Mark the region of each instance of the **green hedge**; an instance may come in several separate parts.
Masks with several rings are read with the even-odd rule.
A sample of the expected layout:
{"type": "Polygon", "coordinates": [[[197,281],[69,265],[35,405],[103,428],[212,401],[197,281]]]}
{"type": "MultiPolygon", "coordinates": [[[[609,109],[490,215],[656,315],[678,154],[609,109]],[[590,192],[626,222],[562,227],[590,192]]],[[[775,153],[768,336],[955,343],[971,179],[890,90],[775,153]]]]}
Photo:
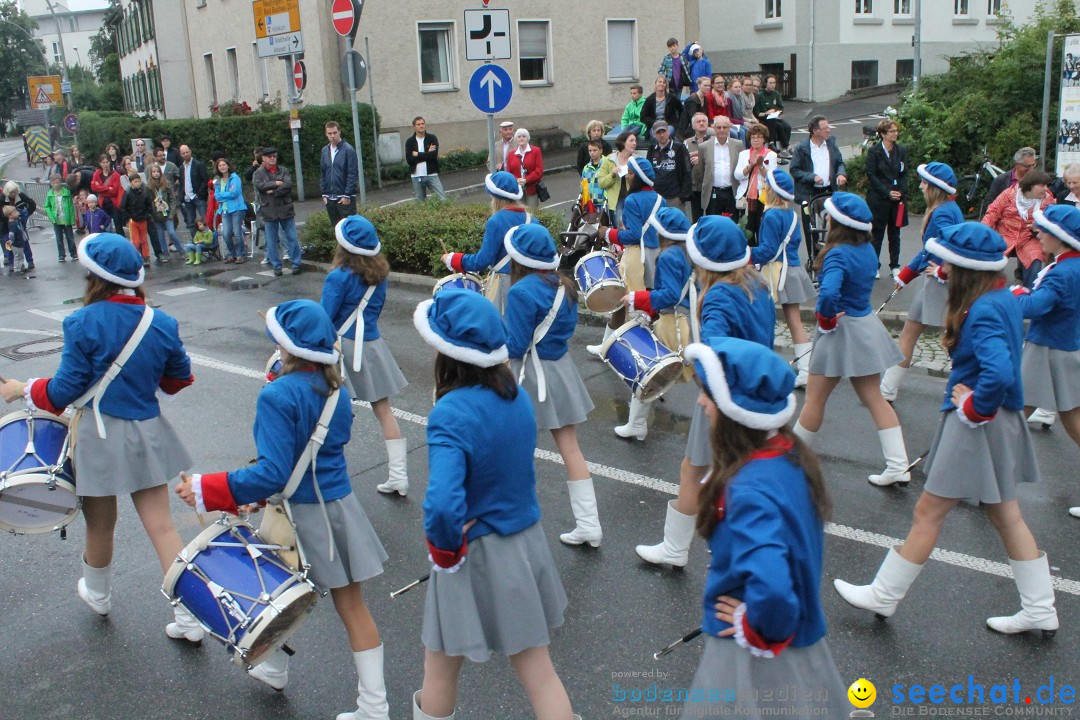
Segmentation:
{"type": "MultiPolygon", "coordinates": [[[[79,146],[84,155],[95,156],[101,154],[108,143],[115,142],[124,150],[130,147],[129,140],[136,137],[152,137],[156,141],[164,134],[171,135],[174,145],[186,144],[191,147],[195,157],[206,160],[212,151],[221,150],[236,167],[247,168],[250,163],[252,149],[257,146],[274,145],[280,150],[279,162],[293,170],[292,140],[287,112],[256,113],[252,115],[201,119],[158,120],[120,112],[81,112],[80,116],[79,146]]],[[[318,194],[320,151],[326,143],[323,127],[326,121],[335,120],[341,125],[345,139],[352,143],[351,107],[347,102],[324,106],[309,106],[299,110],[303,127],[300,133],[301,159],[307,195],[312,197],[318,194]]],[[[372,115],[370,106],[361,103],[358,109],[365,174],[370,186],[375,176],[375,161],[372,143],[372,115]]]]}
{"type": "MultiPolygon", "coordinates": [[[[378,231],[383,253],[394,270],[440,277],[449,273],[440,260],[444,243],[447,250],[454,252],[475,252],[482,244],[485,222],[491,215],[490,205],[481,203],[461,204],[450,201],[429,201],[422,203],[413,202],[383,207],[361,207],[360,212],[373,223],[378,231]]],[[[307,219],[301,231],[301,241],[305,248],[305,257],[318,261],[330,261],[336,251],[337,245],[325,211],[319,211],[307,219]]],[[[565,219],[559,212],[542,210],[537,217],[554,235],[565,229],[565,219]]]]}

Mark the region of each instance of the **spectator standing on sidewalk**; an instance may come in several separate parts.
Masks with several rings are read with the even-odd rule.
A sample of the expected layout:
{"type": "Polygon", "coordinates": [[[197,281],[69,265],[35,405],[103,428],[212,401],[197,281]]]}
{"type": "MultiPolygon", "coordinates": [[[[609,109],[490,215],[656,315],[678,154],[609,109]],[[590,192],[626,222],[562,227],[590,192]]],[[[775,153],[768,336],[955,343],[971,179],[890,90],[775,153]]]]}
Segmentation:
{"type": "Polygon", "coordinates": [[[165,151],[167,160],[178,167],[182,164],[182,160],[180,153],[176,147],[172,146],[172,141],[170,135],[163,135],[160,140],[161,146],[165,151]]]}
{"type": "MultiPolygon", "coordinates": [[[[668,54],[664,56],[656,73],[667,80],[667,88],[676,98],[680,97],[684,87],[689,91],[693,89],[693,85],[690,75],[690,66],[679,50],[679,41],[673,37],[668,39],[667,44],[668,54]]],[[[669,123],[673,122],[669,118],[669,123]]]]}
{"type": "Polygon", "coordinates": [[[526,207],[535,210],[539,208],[538,186],[542,180],[544,169],[541,149],[537,146],[531,146],[530,142],[531,138],[529,131],[524,128],[520,128],[515,131],[516,149],[508,156],[507,165],[507,171],[517,179],[519,184],[523,188],[526,207]]]}
{"type": "Polygon", "coordinates": [[[156,163],[161,169],[163,175],[170,183],[173,192],[178,198],[180,191],[180,167],[168,159],[167,151],[162,146],[158,146],[155,150],[155,157],[156,163]]]}
{"type": "Polygon", "coordinates": [[[244,219],[246,215],[247,207],[243,197],[242,181],[226,158],[217,159],[214,186],[214,193],[217,204],[216,214],[220,217],[223,237],[228,253],[225,263],[243,264],[246,260],[246,253],[244,237],[244,219]]]}
{"type": "Polygon", "coordinates": [[[514,140],[515,124],[511,121],[504,121],[499,126],[499,135],[496,139],[495,149],[496,171],[504,171],[509,153],[513,151],[515,145],[514,140]]]}
{"type": "Polygon", "coordinates": [[[846,169],[840,150],[831,136],[831,128],[827,119],[822,115],[812,117],[808,125],[809,137],[798,144],[791,156],[790,172],[795,182],[795,197],[797,203],[810,200],[817,194],[830,193],[845,189],[847,184],[846,169]]]}
{"type": "Polygon", "coordinates": [[[417,201],[425,202],[429,189],[435,192],[439,199],[446,200],[446,195],[438,175],[439,169],[438,153],[439,149],[437,137],[426,132],[426,120],[418,115],[412,122],[414,133],[405,143],[406,160],[410,168],[412,185],[417,201]]]}
{"type": "Polygon", "coordinates": [[[643,127],[650,130],[658,120],[664,120],[671,127],[675,126],[679,121],[682,111],[682,104],[678,97],[677,93],[672,93],[665,78],[659,76],[654,83],[654,92],[645,98],[641,108],[640,119],[643,127]]]}
{"type": "MultiPolygon", "coordinates": [[[[19,219],[24,229],[29,218],[37,209],[36,202],[28,195],[22,191],[17,183],[13,181],[7,181],[3,187],[3,195],[0,201],[0,208],[11,206],[17,210],[19,219]]],[[[0,213],[0,238],[6,238],[9,232],[7,217],[0,213]]],[[[34,262],[32,252],[28,243],[24,250],[27,269],[34,270],[34,262]]],[[[4,266],[12,267],[13,259],[13,252],[5,246],[4,251],[4,266]]]]}
{"type": "Polygon", "coordinates": [[[287,251],[292,263],[292,274],[296,275],[301,273],[301,251],[298,240],[295,219],[295,210],[292,198],[293,181],[288,170],[278,164],[278,150],[274,147],[263,147],[262,152],[262,164],[253,174],[253,183],[258,194],[261,207],[260,211],[265,228],[267,240],[266,244],[267,258],[273,267],[275,276],[282,276],[282,266],[278,254],[278,233],[284,232],[287,251]]]}
{"type": "Polygon", "coordinates": [[[652,163],[655,174],[655,191],[666,200],[667,204],[685,212],[685,204],[692,194],[690,161],[688,151],[685,145],[671,139],[671,128],[665,120],[657,120],[651,127],[655,142],[647,154],[647,159],[652,163]]]}
{"type": "MultiPolygon", "coordinates": [[[[149,266],[149,255],[150,247],[148,239],[148,224],[152,220],[153,208],[151,197],[144,187],[141,176],[137,172],[133,172],[129,175],[130,189],[124,194],[121,204],[120,210],[127,219],[131,242],[138,249],[142,256],[144,267],[149,266]]],[[[169,262],[167,247],[162,255],[160,248],[154,247],[158,264],[169,262]]]]}
{"type": "MultiPolygon", "coordinates": [[[[712,130],[710,130],[708,116],[702,112],[698,112],[693,116],[692,125],[692,135],[683,141],[688,151],[691,168],[691,186],[693,190],[701,187],[704,174],[704,167],[701,162],[701,145],[710,139],[712,130]]],[[[691,212],[690,217],[692,222],[696,222],[703,214],[699,195],[695,190],[691,195],[691,212]]]]}
{"type": "Polygon", "coordinates": [[[59,262],[66,262],[64,241],[66,240],[68,252],[73,259],[77,256],[74,239],[75,209],[70,190],[61,180],[60,175],[53,175],[50,179],[50,189],[44,202],[45,212],[53,226],[54,235],[57,247],[59,262]]]}
{"type": "Polygon", "coordinates": [[[590,153],[587,146],[590,141],[597,141],[601,143],[602,155],[607,157],[612,151],[612,147],[604,137],[604,126],[602,122],[598,120],[590,120],[586,126],[585,131],[586,141],[579,145],[575,166],[578,173],[582,173],[585,167],[590,161],[590,153]]]}
{"type": "Polygon", "coordinates": [[[321,175],[320,188],[331,226],[335,228],[339,221],[356,213],[356,203],[355,199],[358,183],[358,162],[356,152],[350,144],[342,139],[340,125],[332,119],[325,124],[324,129],[328,144],[322,148],[320,163],[321,175]]]}
{"type": "Polygon", "coordinates": [[[187,145],[181,145],[179,151],[181,159],[180,170],[180,210],[190,234],[193,238],[196,231],[195,226],[195,220],[205,216],[207,206],[209,173],[205,165],[199,160],[194,158],[190,149],[187,145]]]}

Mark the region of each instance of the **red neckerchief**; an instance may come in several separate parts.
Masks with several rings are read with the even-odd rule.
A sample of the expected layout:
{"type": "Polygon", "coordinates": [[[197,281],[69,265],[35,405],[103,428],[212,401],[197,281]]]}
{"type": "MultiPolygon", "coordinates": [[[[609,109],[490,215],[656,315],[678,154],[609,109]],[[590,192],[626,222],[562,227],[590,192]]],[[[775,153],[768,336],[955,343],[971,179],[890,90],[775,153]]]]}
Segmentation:
{"type": "Polygon", "coordinates": [[[121,304],[146,305],[144,299],[134,295],[129,295],[115,294],[105,299],[109,302],[121,304]]]}
{"type": "Polygon", "coordinates": [[[502,209],[515,212],[523,212],[521,213],[527,212],[526,208],[522,207],[516,207],[512,206],[508,207],[502,209]]]}
{"type": "MultiPolygon", "coordinates": [[[[770,459],[783,456],[794,448],[794,442],[789,438],[779,433],[766,440],[765,445],[752,452],[748,456],[748,461],[763,459],[770,459]]],[[[724,520],[726,509],[726,494],[718,500],[716,509],[718,522],[724,520]]]]}
{"type": "Polygon", "coordinates": [[[1067,250],[1056,258],[1055,262],[1061,263],[1060,262],[1067,259],[1080,258],[1080,251],[1074,250],[1067,250]]]}
{"type": "Polygon", "coordinates": [[[1006,280],[1003,278],[998,278],[995,282],[993,288],[995,290],[1000,290],[1006,286],[1006,280]]]}

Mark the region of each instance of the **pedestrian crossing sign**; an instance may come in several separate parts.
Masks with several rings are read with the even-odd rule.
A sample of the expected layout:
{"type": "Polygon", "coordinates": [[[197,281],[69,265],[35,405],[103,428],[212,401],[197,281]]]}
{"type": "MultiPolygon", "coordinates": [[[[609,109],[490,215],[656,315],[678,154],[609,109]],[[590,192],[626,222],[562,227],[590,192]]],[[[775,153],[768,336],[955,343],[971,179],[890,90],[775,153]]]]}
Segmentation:
{"type": "Polygon", "coordinates": [[[32,109],[47,109],[61,106],[63,102],[61,91],[61,77],[56,75],[48,76],[33,76],[27,78],[32,109]]]}

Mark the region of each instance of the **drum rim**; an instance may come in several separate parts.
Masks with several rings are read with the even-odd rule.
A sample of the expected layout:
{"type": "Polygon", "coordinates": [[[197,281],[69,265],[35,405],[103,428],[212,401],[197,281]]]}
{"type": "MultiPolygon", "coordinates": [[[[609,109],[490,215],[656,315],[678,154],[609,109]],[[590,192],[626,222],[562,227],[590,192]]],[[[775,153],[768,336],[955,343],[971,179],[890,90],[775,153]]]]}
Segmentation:
{"type": "Polygon", "coordinates": [[[673,353],[660,357],[654,365],[642,378],[638,385],[638,389],[633,391],[638,400],[644,402],[651,402],[665,393],[678,383],[678,378],[681,374],[681,367],[680,372],[675,374],[675,378],[665,387],[657,391],[650,397],[647,400],[643,391],[653,376],[666,369],[673,363],[684,366],[681,356],[677,353],[673,353]]]}
{"type": "Polygon", "coordinates": [[[615,261],[617,266],[618,259],[614,254],[606,250],[599,250],[588,253],[581,257],[575,265],[574,272],[576,277],[579,268],[585,261],[595,256],[606,256],[615,261]]]}
{"type": "MultiPolygon", "coordinates": [[[[618,328],[612,331],[611,335],[603,341],[600,352],[600,356],[607,362],[607,352],[610,348],[612,344],[622,337],[632,326],[638,326],[646,329],[655,337],[655,332],[646,324],[637,319],[633,319],[626,322],[618,328]]],[[[660,345],[666,348],[666,346],[656,338],[660,345]]],[[[668,348],[670,354],[672,351],[668,348]]]]}
{"type": "Polygon", "coordinates": [[[40,419],[54,421],[59,423],[70,429],[70,421],[64,414],[56,415],[37,408],[33,410],[17,410],[0,417],[0,429],[19,420],[24,420],[28,418],[40,419]]]}
{"type": "Polygon", "coordinates": [[[311,583],[298,572],[293,571],[293,586],[285,590],[273,603],[281,605],[281,611],[271,603],[266,603],[264,609],[251,619],[249,628],[258,628],[247,630],[235,645],[227,644],[234,648],[233,660],[242,667],[249,666],[253,667],[259,663],[251,663],[246,657],[247,652],[283,611],[305,596],[312,595],[312,601],[303,614],[299,616],[292,626],[291,631],[283,636],[280,643],[276,643],[259,658],[260,663],[264,660],[274,651],[286,643],[306,619],[317,603],[319,595],[311,583]],[[263,623],[261,618],[272,610],[273,614],[263,623]]]}
{"type": "Polygon", "coordinates": [[[483,293],[486,285],[480,275],[469,272],[462,273],[456,272],[438,279],[433,287],[432,295],[434,296],[438,291],[442,289],[445,284],[454,279],[467,279],[476,283],[480,288],[479,292],[483,293]]]}
{"type": "Polygon", "coordinates": [[[212,540],[229,531],[236,526],[245,526],[254,533],[254,528],[244,521],[231,519],[225,523],[218,521],[204,529],[179,552],[170,567],[166,572],[163,579],[162,590],[170,599],[182,603],[181,599],[175,595],[175,588],[181,574],[185,571],[196,555],[203,551],[198,549],[194,555],[188,556],[188,550],[204,542],[208,545],[212,540]]]}
{"type": "MultiPolygon", "coordinates": [[[[76,504],[70,513],[64,516],[63,521],[44,528],[27,529],[11,526],[0,519],[0,531],[18,534],[44,534],[67,526],[81,513],[81,501],[77,493],[75,485],[59,476],[56,476],[56,488],[64,490],[76,498],[76,504]]],[[[36,479],[39,475],[47,480],[51,476],[47,473],[26,472],[26,474],[16,474],[8,475],[0,485],[0,496],[5,491],[15,487],[28,484],[31,479],[36,479]]]]}
{"type": "Polygon", "coordinates": [[[273,367],[273,365],[281,360],[280,351],[275,349],[270,356],[266,364],[265,369],[265,373],[269,374],[273,367]]]}

